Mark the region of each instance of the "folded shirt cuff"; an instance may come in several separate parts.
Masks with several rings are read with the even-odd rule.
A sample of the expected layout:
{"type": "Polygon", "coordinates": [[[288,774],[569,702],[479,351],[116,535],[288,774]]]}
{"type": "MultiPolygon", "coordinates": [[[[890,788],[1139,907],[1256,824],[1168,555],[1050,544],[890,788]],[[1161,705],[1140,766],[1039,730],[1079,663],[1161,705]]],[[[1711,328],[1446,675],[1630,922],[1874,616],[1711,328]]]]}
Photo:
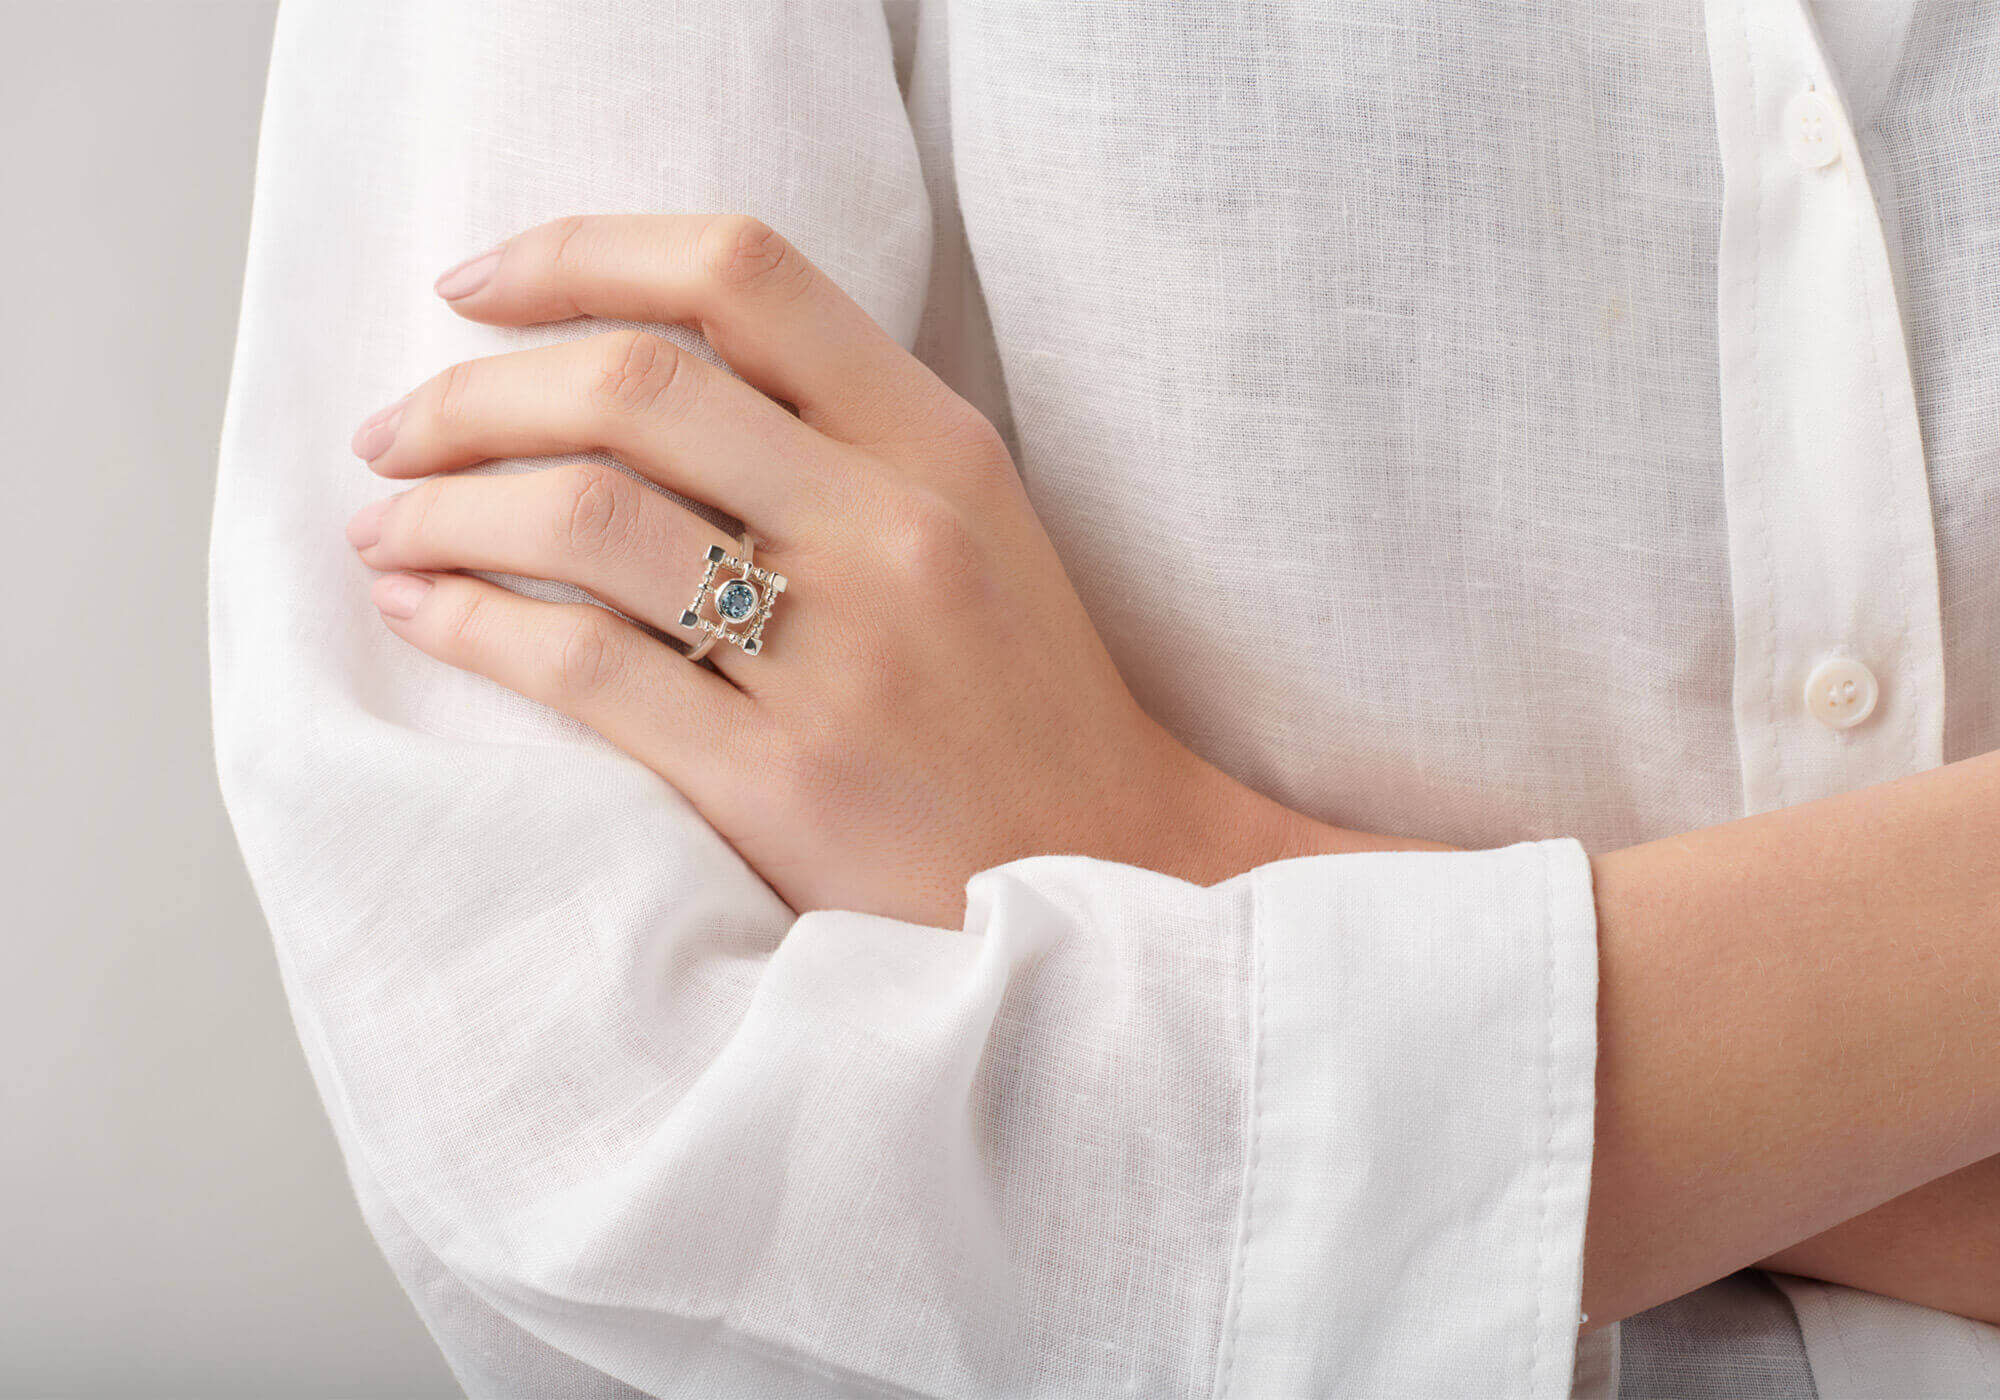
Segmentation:
{"type": "Polygon", "coordinates": [[[1594,1137],[1597,961],[1595,908],[1588,857],[1577,840],[1563,837],[1474,852],[1376,852],[1280,861],[1253,871],[1255,1079],[1246,1178],[1216,1392],[1222,1399],[1298,1394],[1470,1394],[1558,1399],[1570,1395],[1576,1358],[1583,1242],[1594,1137]]]}
{"type": "Polygon", "coordinates": [[[1894,1400],[1908,1395],[1942,1400],[1989,1400],[2000,1393],[2000,1327],[1899,1299],[1773,1270],[1768,1275],[1793,1306],[1817,1393],[1828,1400],[1894,1400]]]}

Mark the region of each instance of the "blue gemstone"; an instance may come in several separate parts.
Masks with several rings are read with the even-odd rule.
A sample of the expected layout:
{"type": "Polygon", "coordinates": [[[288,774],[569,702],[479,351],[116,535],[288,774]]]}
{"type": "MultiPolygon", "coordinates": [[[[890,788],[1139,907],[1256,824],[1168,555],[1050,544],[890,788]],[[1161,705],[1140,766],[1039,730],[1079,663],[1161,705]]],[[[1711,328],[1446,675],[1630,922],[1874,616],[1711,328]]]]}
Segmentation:
{"type": "Polygon", "coordinates": [[[756,609],[757,595],[753,587],[743,580],[731,580],[716,593],[716,606],[718,614],[727,621],[736,622],[748,617],[756,609]]]}

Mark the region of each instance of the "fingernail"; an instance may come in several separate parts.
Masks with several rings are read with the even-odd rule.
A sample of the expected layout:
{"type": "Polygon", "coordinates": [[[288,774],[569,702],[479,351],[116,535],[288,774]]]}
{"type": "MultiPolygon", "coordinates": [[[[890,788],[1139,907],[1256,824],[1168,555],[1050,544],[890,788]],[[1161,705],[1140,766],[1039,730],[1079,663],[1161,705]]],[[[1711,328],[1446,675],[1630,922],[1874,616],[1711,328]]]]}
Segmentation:
{"type": "Polygon", "coordinates": [[[353,452],[365,461],[371,462],[383,454],[394,440],[396,429],[411,396],[407,396],[378,411],[360,425],[351,442],[353,452]]]}
{"type": "Polygon", "coordinates": [[[466,260],[443,273],[435,284],[436,293],[447,299],[457,299],[477,291],[488,282],[504,250],[497,247],[466,260]]]}
{"type": "Polygon", "coordinates": [[[351,518],[346,527],[346,536],[351,546],[357,550],[365,550],[379,542],[382,532],[382,522],[394,497],[374,501],[366,505],[351,518]]]}
{"type": "Polygon", "coordinates": [[[375,582],[371,591],[373,601],[380,611],[391,617],[407,620],[414,615],[433,586],[431,580],[415,575],[398,573],[387,575],[375,582]]]}
{"type": "Polygon", "coordinates": [[[363,420],[364,426],[378,422],[384,419],[396,409],[407,404],[412,395],[407,392],[404,396],[380,408],[363,420]]]}

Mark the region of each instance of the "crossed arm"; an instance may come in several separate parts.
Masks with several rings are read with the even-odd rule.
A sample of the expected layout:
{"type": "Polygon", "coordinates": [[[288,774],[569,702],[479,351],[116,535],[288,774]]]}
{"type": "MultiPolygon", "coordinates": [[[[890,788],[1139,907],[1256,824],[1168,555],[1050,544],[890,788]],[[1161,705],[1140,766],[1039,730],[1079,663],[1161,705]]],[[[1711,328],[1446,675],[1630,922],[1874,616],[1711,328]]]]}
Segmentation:
{"type": "Polygon", "coordinates": [[[1992,1323],[2000,1316],[2000,930],[2000,752],[1883,784],[1605,855],[1595,861],[1601,966],[1598,1130],[1585,1267],[1585,1309],[1596,1326],[1697,1286],[1724,1269],[1752,1263],[1886,1294],[1992,1323]]]}
{"type": "MultiPolygon", "coordinates": [[[[1749,1264],[1858,1288],[2000,1326],[2000,876],[2000,751],[1860,790],[1594,857],[1600,957],[1597,1122],[1584,1273],[1585,1334],[1749,1264]]],[[[1324,833],[1322,849],[1344,850],[1340,833],[1324,833]]]]}
{"type": "MultiPolygon", "coordinates": [[[[1377,849],[1449,850],[1436,843],[1338,829],[1281,809],[1184,750],[1132,703],[1027,503],[997,435],[776,232],[741,217],[564,219],[526,231],[439,287],[460,316],[510,326],[592,316],[698,325],[740,380],[644,332],[621,331],[454,365],[361,427],[354,446],[379,474],[426,484],[362,512],[349,528],[388,626],[416,647],[572,714],[671,779],[798,910],[853,907],[953,928],[970,873],[1052,848],[1141,865],[1205,885],[1281,857],[1377,849]],[[668,631],[710,545],[732,537],[615,472],[577,467],[496,479],[438,475],[486,459],[595,449],[672,489],[720,505],[758,529],[761,561],[805,583],[784,598],[764,656],[722,646],[708,672],[601,608],[530,601],[457,571],[494,570],[567,580],[668,631]],[[886,620],[902,609],[927,617],[916,630],[886,620]]],[[[2000,992],[2000,753],[1852,793],[1607,854],[1594,860],[1601,960],[1597,1135],[1583,1280],[1589,1331],[1757,1261],[1990,1320],[2000,1316],[1993,1241],[2000,1232],[2000,1077],[1992,1070],[2000,992]]]]}

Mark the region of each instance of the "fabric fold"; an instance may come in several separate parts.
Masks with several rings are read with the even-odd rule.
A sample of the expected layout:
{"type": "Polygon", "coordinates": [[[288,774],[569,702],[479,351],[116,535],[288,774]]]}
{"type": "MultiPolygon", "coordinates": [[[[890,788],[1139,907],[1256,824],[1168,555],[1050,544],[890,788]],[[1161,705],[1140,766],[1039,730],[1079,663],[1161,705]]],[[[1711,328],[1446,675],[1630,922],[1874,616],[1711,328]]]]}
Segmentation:
{"type": "Polygon", "coordinates": [[[1256,1084],[1241,1244],[1217,1391],[1221,1397],[1302,1394],[1464,1394],[1566,1397],[1572,1389],[1595,1110],[1596,925],[1588,858],[1575,840],[1557,839],[1465,854],[1387,853],[1273,863],[1249,875],[1256,894],[1256,1084]],[[1452,1329],[1438,1329],[1438,1307],[1457,1310],[1452,1329]]]}

